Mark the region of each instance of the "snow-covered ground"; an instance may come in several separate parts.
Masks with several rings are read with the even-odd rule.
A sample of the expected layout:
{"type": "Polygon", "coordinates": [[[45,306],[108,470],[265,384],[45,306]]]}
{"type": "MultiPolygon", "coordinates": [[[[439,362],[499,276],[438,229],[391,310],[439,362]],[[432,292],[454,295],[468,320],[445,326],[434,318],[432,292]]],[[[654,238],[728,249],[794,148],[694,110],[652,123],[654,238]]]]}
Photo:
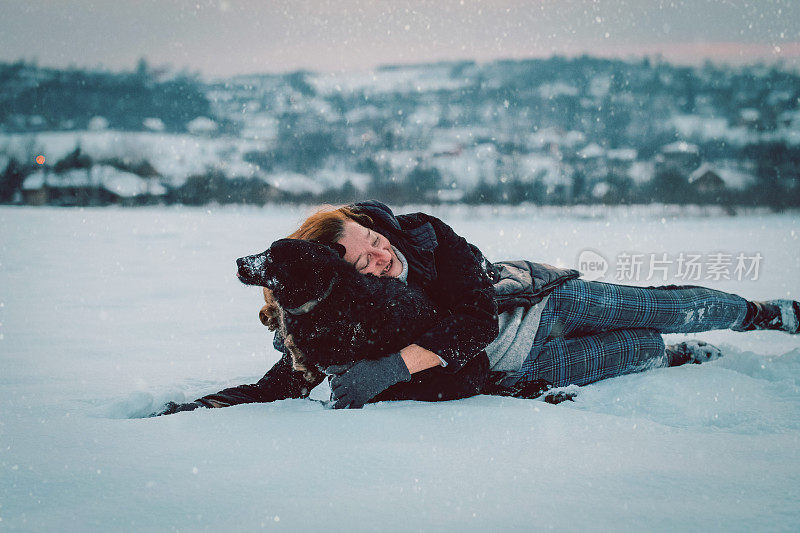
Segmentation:
{"type": "MultiPolygon", "coordinates": [[[[42,531],[282,530],[287,531],[450,531],[533,530],[796,531],[800,516],[800,338],[776,332],[740,333],[721,331],[695,335],[721,346],[727,356],[716,362],[629,375],[583,387],[576,402],[553,406],[542,402],[483,396],[445,403],[396,402],[371,405],[362,410],[333,411],[307,399],[198,411],[157,418],[136,418],[170,399],[187,399],[259,378],[278,357],[257,317],[261,294],[234,279],[234,258],[262,249],[294,228],[306,211],[279,206],[262,209],[41,209],[0,207],[0,529],[42,531]]],[[[796,213],[711,217],[688,210],[585,210],[562,214],[557,209],[432,208],[493,259],[523,257],[572,267],[587,247],[612,260],[621,253],[762,253],[758,280],[692,281],[754,298],[800,297],[800,219],[796,213]]]]}

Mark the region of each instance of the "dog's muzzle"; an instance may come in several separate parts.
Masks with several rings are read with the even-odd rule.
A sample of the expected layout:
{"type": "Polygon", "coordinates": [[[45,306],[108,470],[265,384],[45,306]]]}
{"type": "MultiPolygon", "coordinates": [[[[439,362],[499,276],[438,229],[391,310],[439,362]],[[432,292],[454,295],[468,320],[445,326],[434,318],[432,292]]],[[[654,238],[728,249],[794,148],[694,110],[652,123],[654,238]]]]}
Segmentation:
{"type": "Polygon", "coordinates": [[[265,265],[268,261],[265,251],[264,253],[239,258],[236,260],[237,268],[237,277],[243,283],[249,285],[257,285],[266,287],[272,289],[276,281],[270,276],[265,276],[265,265]]]}

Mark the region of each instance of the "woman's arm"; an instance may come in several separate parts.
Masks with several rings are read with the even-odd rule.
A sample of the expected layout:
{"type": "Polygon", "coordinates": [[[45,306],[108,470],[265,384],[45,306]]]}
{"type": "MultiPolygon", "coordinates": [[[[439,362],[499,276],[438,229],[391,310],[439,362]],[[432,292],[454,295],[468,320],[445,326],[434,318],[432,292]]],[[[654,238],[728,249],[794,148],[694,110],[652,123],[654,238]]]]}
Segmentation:
{"type": "Polygon", "coordinates": [[[180,404],[169,402],[151,416],[157,416],[192,410],[202,407],[211,408],[218,408],[247,403],[262,403],[291,398],[305,398],[309,393],[319,382],[311,383],[304,379],[303,372],[293,371],[291,357],[284,353],[280,360],[255,384],[247,384],[225,389],[216,393],[205,396],[189,403],[180,404]]]}
{"type": "Polygon", "coordinates": [[[412,374],[437,366],[442,366],[442,359],[436,354],[413,343],[400,351],[401,356],[409,371],[412,374]]]}
{"type": "Polygon", "coordinates": [[[446,363],[447,372],[456,372],[486,347],[499,333],[497,311],[492,284],[482,265],[483,259],[467,241],[438,218],[421,213],[400,216],[404,223],[412,219],[415,223],[430,222],[435,231],[438,244],[434,252],[436,279],[426,288],[426,292],[442,312],[440,319],[428,331],[415,341],[415,345],[438,356],[446,363]]]}
{"type": "Polygon", "coordinates": [[[225,389],[217,393],[205,396],[196,401],[207,407],[223,407],[246,403],[259,403],[276,401],[281,399],[306,397],[313,388],[318,385],[321,379],[315,383],[308,382],[302,372],[293,370],[291,358],[288,354],[283,354],[280,360],[255,384],[247,384],[225,389]]]}

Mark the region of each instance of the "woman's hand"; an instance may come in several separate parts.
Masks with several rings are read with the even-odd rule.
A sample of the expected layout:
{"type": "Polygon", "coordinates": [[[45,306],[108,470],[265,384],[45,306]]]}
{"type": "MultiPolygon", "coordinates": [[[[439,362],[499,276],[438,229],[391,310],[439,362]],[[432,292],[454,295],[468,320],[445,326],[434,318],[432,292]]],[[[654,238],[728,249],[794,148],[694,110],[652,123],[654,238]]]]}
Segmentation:
{"type": "Polygon", "coordinates": [[[332,395],[330,407],[335,409],[344,408],[360,408],[377,395],[396,383],[408,381],[411,379],[411,374],[399,352],[376,360],[362,360],[350,365],[340,365],[328,367],[325,373],[333,375],[330,381],[332,395]]]}
{"type": "Polygon", "coordinates": [[[205,406],[197,402],[193,402],[180,404],[170,401],[165,404],[161,409],[149,415],[149,417],[153,417],[173,414],[180,412],[191,411],[205,406]]]}

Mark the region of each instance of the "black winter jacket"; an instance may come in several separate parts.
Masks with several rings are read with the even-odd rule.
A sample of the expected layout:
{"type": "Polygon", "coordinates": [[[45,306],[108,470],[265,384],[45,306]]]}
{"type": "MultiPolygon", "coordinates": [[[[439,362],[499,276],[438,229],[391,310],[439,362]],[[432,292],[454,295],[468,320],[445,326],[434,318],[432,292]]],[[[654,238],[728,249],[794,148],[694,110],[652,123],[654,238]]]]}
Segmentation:
{"type": "MultiPolygon", "coordinates": [[[[413,374],[411,382],[397,384],[378,396],[373,400],[402,399],[434,400],[466,397],[480,392],[488,374],[488,361],[484,349],[498,334],[498,313],[519,306],[528,307],[538,302],[554,288],[568,279],[578,277],[579,272],[526,261],[492,263],[486,260],[478,248],[469,243],[438,218],[422,213],[395,216],[387,206],[377,201],[367,201],[350,206],[372,218],[374,230],[382,234],[403,253],[409,265],[408,283],[421,287],[440,310],[440,321],[414,343],[440,356],[448,365],[413,374]]],[[[290,358],[286,353],[257,384],[230,388],[197,400],[207,406],[272,401],[279,399],[304,397],[316,383],[307,383],[300,372],[292,371],[290,358]]],[[[275,347],[283,352],[281,339],[276,335],[275,347]]]]}

